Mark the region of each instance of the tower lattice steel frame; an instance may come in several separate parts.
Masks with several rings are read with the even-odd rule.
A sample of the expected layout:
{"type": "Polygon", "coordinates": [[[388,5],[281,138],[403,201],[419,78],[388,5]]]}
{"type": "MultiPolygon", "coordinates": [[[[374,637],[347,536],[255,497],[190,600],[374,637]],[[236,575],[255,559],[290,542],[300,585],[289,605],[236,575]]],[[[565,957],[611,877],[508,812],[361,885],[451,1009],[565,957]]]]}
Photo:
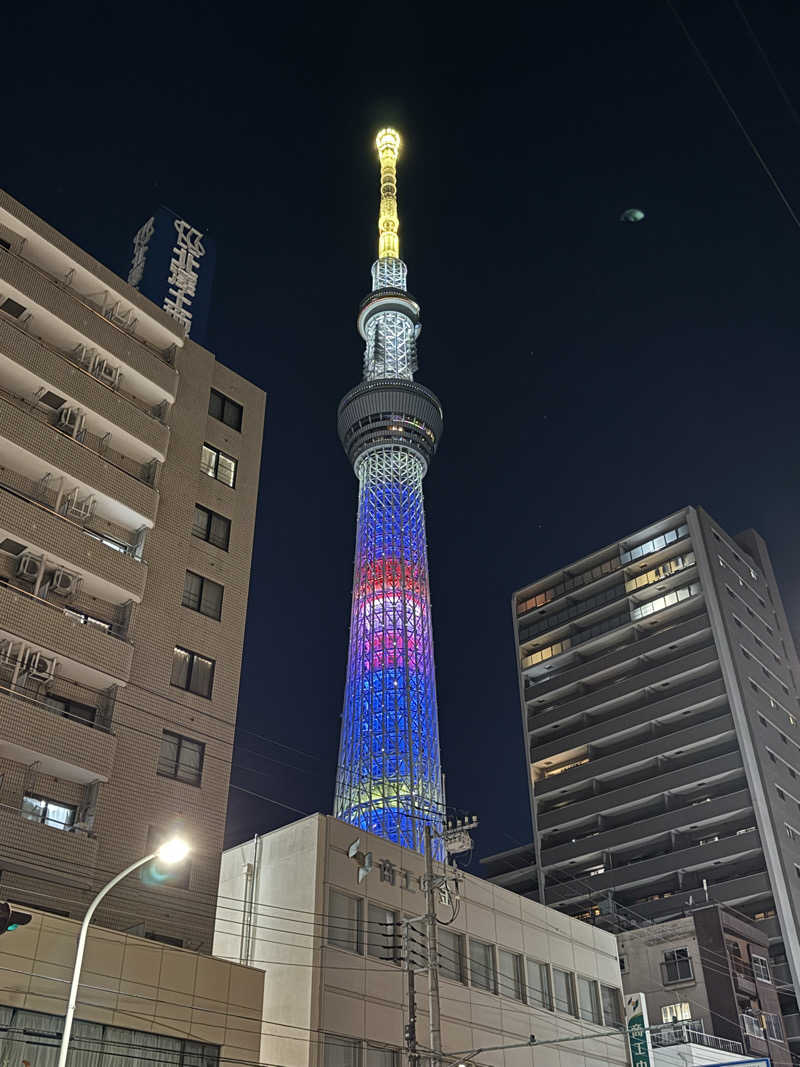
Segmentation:
{"type": "MultiPolygon", "coordinates": [[[[396,169],[401,140],[395,130],[383,129],[376,138],[381,170],[378,260],[372,266],[372,292],[361,302],[357,329],[366,343],[363,382],[344,396],[338,411],[338,434],[360,484],[348,661],[335,802],[335,816],[404,846],[422,851],[425,823],[440,831],[444,806],[441,770],[422,481],[442,433],[442,409],[433,393],[413,381],[421,322],[419,305],[406,291],[406,265],[399,257],[396,169]]],[[[443,851],[437,835],[436,854],[443,851]]]]}

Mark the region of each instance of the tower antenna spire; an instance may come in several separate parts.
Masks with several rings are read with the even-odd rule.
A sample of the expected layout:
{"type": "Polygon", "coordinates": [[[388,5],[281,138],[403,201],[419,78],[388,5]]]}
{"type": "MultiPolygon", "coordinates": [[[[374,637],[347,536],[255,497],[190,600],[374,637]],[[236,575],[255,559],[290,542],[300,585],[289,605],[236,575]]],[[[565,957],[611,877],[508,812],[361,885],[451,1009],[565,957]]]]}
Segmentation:
{"type": "Polygon", "coordinates": [[[376,145],[380,159],[381,183],[381,196],[378,226],[379,234],[378,259],[399,259],[399,220],[397,206],[397,189],[396,166],[401,144],[400,134],[392,128],[387,127],[379,131],[376,137],[376,145]]]}

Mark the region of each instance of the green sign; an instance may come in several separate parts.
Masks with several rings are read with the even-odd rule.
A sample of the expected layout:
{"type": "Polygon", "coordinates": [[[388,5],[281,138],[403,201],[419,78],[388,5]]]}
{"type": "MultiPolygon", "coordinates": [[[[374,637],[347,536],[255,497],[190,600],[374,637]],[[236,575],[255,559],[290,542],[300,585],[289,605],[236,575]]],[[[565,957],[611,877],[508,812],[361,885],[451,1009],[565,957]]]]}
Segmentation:
{"type": "Polygon", "coordinates": [[[649,1032],[649,1024],[645,999],[643,994],[635,994],[626,998],[626,1021],[631,1058],[633,1067],[653,1067],[653,1052],[649,1032]]]}

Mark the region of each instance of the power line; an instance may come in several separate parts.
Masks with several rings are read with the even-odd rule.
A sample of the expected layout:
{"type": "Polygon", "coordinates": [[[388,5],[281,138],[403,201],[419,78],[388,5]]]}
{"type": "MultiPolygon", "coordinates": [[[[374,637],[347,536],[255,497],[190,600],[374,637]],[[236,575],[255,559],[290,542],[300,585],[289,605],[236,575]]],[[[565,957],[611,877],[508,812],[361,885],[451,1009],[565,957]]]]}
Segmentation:
{"type": "Polygon", "coordinates": [[[732,0],[733,5],[737,11],[751,40],[768,70],[773,81],[796,124],[800,127],[800,116],[778,76],[776,71],[739,2],[739,0],[732,0]]]}
{"type": "Polygon", "coordinates": [[[688,42],[716,90],[735,122],[796,226],[800,230],[800,219],[795,212],[777,180],[761,154],[704,56],[672,2],[672,0],[664,0],[674,16],[688,42]]]}

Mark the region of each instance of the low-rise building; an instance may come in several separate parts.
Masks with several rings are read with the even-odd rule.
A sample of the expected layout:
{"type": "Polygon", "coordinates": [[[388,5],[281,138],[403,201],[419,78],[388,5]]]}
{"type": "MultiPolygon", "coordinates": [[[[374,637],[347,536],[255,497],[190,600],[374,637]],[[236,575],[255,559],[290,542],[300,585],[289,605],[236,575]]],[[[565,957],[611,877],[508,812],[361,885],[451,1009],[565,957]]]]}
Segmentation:
{"type": "MultiPolygon", "coordinates": [[[[180,1064],[195,1067],[221,1067],[225,1064],[258,1063],[264,971],[99,927],[90,927],[70,1045],[72,1067],[116,1067],[128,1063],[180,1064]]],[[[7,1066],[55,1064],[62,1031],[80,924],[73,919],[33,912],[32,922],[3,936],[0,957],[0,1063],[7,1066]]]]}
{"type": "MultiPolygon", "coordinates": [[[[409,1020],[408,959],[421,964],[425,951],[424,924],[402,922],[424,914],[423,856],[328,816],[314,815],[226,851],[223,855],[214,949],[216,955],[265,969],[261,1062],[301,1067],[398,1067],[409,1020]],[[358,864],[347,852],[357,838],[362,852],[372,854],[372,870],[359,882],[358,864]]],[[[536,1036],[535,1067],[600,1067],[627,1064],[627,1045],[623,1034],[609,1031],[624,1024],[616,939],[609,933],[470,875],[435,863],[435,874],[448,876],[438,902],[442,1043],[444,1055],[524,1044],[536,1036]]],[[[529,1046],[480,1052],[473,1061],[499,1067],[533,1067],[534,1051],[529,1046]]],[[[428,1056],[427,975],[416,973],[417,1038],[421,1055],[428,1056]]]]}
{"type": "Polygon", "coordinates": [[[724,1049],[757,1057],[769,1057],[775,1067],[792,1063],[786,1040],[778,995],[769,961],[769,940],[764,933],[730,909],[713,904],[694,909],[684,917],[618,934],[618,943],[625,994],[646,993],[653,1043],[666,1047],[687,1041],[716,1048],[721,1039],[724,1049]]]}

